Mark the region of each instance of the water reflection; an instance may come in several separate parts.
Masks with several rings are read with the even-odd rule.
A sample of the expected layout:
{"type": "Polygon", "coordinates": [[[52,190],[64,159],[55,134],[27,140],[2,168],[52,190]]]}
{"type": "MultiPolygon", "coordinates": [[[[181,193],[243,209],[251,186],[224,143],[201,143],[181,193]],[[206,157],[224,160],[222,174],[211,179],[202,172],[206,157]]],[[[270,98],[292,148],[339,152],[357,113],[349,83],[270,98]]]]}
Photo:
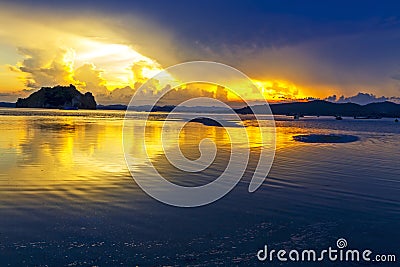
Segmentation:
{"type": "MultiPolygon", "coordinates": [[[[103,184],[113,183],[112,174],[127,175],[122,148],[122,117],[117,117],[113,120],[96,119],[92,117],[54,116],[54,113],[49,116],[1,116],[2,132],[0,141],[1,157],[0,165],[2,170],[1,176],[14,184],[24,185],[24,187],[37,186],[45,187],[71,183],[88,180],[103,184]],[[108,175],[112,176],[108,179],[103,179],[108,175]]],[[[223,151],[226,155],[230,150],[231,140],[226,130],[219,127],[209,127],[196,123],[187,123],[180,132],[179,127],[187,122],[177,121],[167,125],[164,148],[161,143],[161,136],[164,122],[159,120],[152,120],[147,123],[146,136],[137,130],[142,122],[134,120],[132,124],[132,136],[129,140],[130,153],[137,159],[136,163],[140,166],[140,161],[147,154],[150,158],[155,159],[163,156],[163,150],[179,146],[186,157],[193,160],[200,156],[198,146],[201,140],[208,138],[217,145],[218,151],[223,151]],[[146,147],[142,146],[144,138],[146,147]]],[[[247,130],[251,146],[258,147],[261,142],[260,129],[250,126],[247,130]]],[[[242,130],[232,131],[241,136],[242,130]]]]}
{"type": "MultiPolygon", "coordinates": [[[[26,111],[0,111],[0,230],[0,264],[25,265],[21,259],[31,258],[34,265],[112,265],[121,264],[160,265],[221,264],[236,265],[233,258],[246,265],[256,264],[254,254],[267,240],[276,247],[315,248],[328,246],[340,236],[347,237],[353,247],[380,249],[386,252],[395,252],[398,238],[400,171],[398,164],[400,141],[399,129],[392,121],[362,122],[337,121],[328,118],[308,119],[301,121],[277,120],[277,154],[270,175],[261,188],[252,195],[247,192],[248,183],[255,166],[262,141],[259,127],[245,127],[251,146],[251,160],[242,182],[228,195],[214,204],[196,209],[179,209],[160,204],[141,191],[131,177],[126,167],[122,149],[122,128],[123,112],[84,112],[38,111],[32,116],[26,111]],[[310,144],[293,141],[293,136],[300,134],[324,134],[343,133],[359,136],[361,141],[345,144],[310,144]]],[[[206,126],[196,123],[189,123],[179,131],[184,119],[169,123],[166,137],[178,135],[178,140],[166,138],[165,149],[174,149],[178,143],[185,156],[191,159],[199,158],[198,143],[205,138],[211,139],[218,147],[218,154],[209,169],[191,176],[185,175],[169,164],[163,154],[161,139],[163,123],[160,116],[151,117],[145,137],[139,130],[142,115],[137,113],[137,119],[130,121],[129,152],[134,157],[137,171],[141,171],[141,160],[147,153],[159,171],[178,184],[193,186],[210,182],[220,174],[229,159],[231,139],[224,128],[206,126]],[[146,150],[143,145],[144,137],[146,141],[146,150]]],[[[271,132],[270,127],[262,127],[262,131],[268,136],[271,132]]],[[[232,129],[239,137],[244,133],[239,129],[232,129]]]]}
{"type": "MultiPolygon", "coordinates": [[[[45,184],[48,180],[59,181],[72,180],[76,178],[90,178],[93,172],[102,171],[124,171],[124,166],[119,162],[108,162],[108,164],[104,164],[105,160],[110,156],[117,156],[116,159],[120,159],[121,149],[121,129],[120,122],[108,122],[107,126],[103,124],[87,122],[73,118],[65,118],[54,121],[54,119],[45,117],[41,118],[27,117],[19,120],[12,118],[2,118],[8,126],[2,129],[2,144],[7,143],[7,148],[1,147],[5,150],[5,154],[15,154],[15,158],[4,167],[13,179],[13,181],[24,180],[25,183],[34,183],[45,184]],[[16,151],[8,151],[13,148],[16,151]]],[[[11,158],[5,157],[6,162],[11,158]]]]}

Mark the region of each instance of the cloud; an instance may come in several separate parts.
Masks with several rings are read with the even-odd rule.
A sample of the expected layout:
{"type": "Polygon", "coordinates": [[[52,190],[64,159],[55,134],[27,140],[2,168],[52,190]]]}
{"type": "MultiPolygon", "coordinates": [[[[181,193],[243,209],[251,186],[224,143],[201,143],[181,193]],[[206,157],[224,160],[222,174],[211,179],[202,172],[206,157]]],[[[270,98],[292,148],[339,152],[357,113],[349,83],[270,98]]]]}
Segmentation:
{"type": "Polygon", "coordinates": [[[400,104],[400,97],[397,97],[393,96],[389,98],[389,101],[399,104],[400,104]]]}
{"type": "Polygon", "coordinates": [[[196,84],[187,84],[185,86],[173,89],[163,96],[164,97],[160,100],[159,105],[178,105],[184,101],[198,97],[207,97],[212,98],[215,96],[213,91],[208,90],[200,87],[204,87],[204,85],[196,84]]]}
{"type": "Polygon", "coordinates": [[[348,97],[344,97],[343,95],[335,102],[342,103],[351,102],[353,103],[362,104],[362,105],[374,102],[384,102],[388,100],[388,98],[383,96],[379,97],[375,96],[374,94],[364,93],[359,92],[357,95],[348,97]]]}
{"type": "Polygon", "coordinates": [[[228,91],[222,86],[218,85],[215,92],[214,97],[215,98],[219,100],[224,102],[228,102],[228,91]]]}
{"type": "Polygon", "coordinates": [[[114,89],[107,98],[103,96],[97,97],[98,101],[105,104],[123,104],[127,105],[130,101],[134,94],[136,90],[128,86],[126,86],[126,87],[114,89]]]}
{"type": "Polygon", "coordinates": [[[391,76],[391,77],[393,80],[400,81],[400,73],[398,73],[391,76]]]}
{"type": "Polygon", "coordinates": [[[131,67],[131,68],[135,82],[142,83],[143,83],[150,78],[151,78],[152,75],[150,73],[146,75],[145,73],[146,71],[150,72],[155,70],[159,70],[154,67],[158,67],[159,66],[155,66],[153,62],[143,61],[145,60],[139,60],[141,61],[134,62],[131,67]]]}
{"type": "Polygon", "coordinates": [[[324,99],[325,100],[332,102],[341,103],[349,103],[347,102],[356,103],[362,105],[369,104],[367,103],[380,102],[391,101],[393,102],[400,103],[400,98],[398,97],[387,97],[383,96],[379,97],[371,93],[364,93],[360,92],[354,96],[346,97],[343,95],[339,97],[335,95],[330,96],[324,99]]]}
{"type": "Polygon", "coordinates": [[[356,94],[362,89],[375,94],[392,95],[399,95],[398,75],[392,75],[398,68],[400,49],[400,35],[398,30],[392,29],[370,30],[359,32],[344,32],[325,36],[321,38],[316,36],[299,40],[295,42],[279,43],[272,45],[263,45],[259,43],[249,44],[212,44],[194,46],[187,58],[218,61],[232,66],[242,71],[252,78],[259,80],[283,80],[292,82],[302,89],[301,94],[324,98],[327,94],[348,95],[356,94]]]}
{"type": "Polygon", "coordinates": [[[292,85],[284,84],[280,84],[277,82],[273,82],[272,86],[267,87],[265,88],[271,92],[272,93],[269,93],[277,98],[296,99],[299,94],[299,91],[296,86],[292,85]]]}
{"type": "MultiPolygon", "coordinates": [[[[198,82],[200,83],[193,83],[178,87],[171,90],[169,84],[162,90],[159,91],[162,92],[169,89],[169,92],[163,96],[158,105],[178,105],[187,100],[201,97],[217,99],[228,104],[233,103],[238,103],[241,101],[236,99],[231,99],[229,95],[229,91],[223,86],[198,82]]],[[[207,106],[210,105],[210,101],[205,99],[200,102],[207,106]]]]}
{"type": "Polygon", "coordinates": [[[10,70],[15,71],[19,71],[24,74],[26,78],[25,85],[29,88],[39,88],[43,86],[66,85],[74,82],[72,75],[73,71],[72,67],[73,61],[70,59],[72,51],[59,48],[55,51],[40,49],[35,49],[19,47],[18,52],[25,58],[15,66],[10,66],[10,70]]]}
{"type": "MultiPolygon", "coordinates": [[[[142,60],[137,62],[133,62],[131,69],[133,76],[134,90],[129,86],[118,88],[112,91],[107,88],[107,80],[103,77],[105,70],[97,68],[95,64],[91,63],[86,63],[76,68],[74,58],[75,54],[73,50],[62,49],[50,50],[23,48],[18,48],[19,53],[25,58],[15,66],[9,65],[8,69],[13,72],[24,74],[25,86],[31,89],[37,89],[44,86],[54,86],[59,84],[63,85],[72,84],[76,85],[81,92],[91,91],[99,103],[128,103],[136,89],[140,86],[148,79],[144,72],[154,70],[154,66],[151,62],[142,60]]],[[[158,90],[158,86],[157,81],[153,80],[148,83],[148,93],[152,93],[158,90]]]]}
{"type": "Polygon", "coordinates": [[[18,98],[24,98],[30,95],[34,90],[20,90],[22,91],[10,92],[3,92],[5,93],[0,92],[0,102],[16,102],[18,98]]]}
{"type": "Polygon", "coordinates": [[[82,10],[78,12],[74,9],[53,9],[46,7],[21,6],[5,4],[0,11],[0,50],[4,47],[12,49],[18,48],[18,52],[14,55],[7,55],[7,61],[4,69],[5,75],[0,71],[1,77],[13,78],[13,82],[1,83],[1,90],[14,91],[17,83],[21,86],[21,79],[26,88],[39,88],[43,86],[74,84],[81,90],[90,90],[96,95],[107,95],[115,88],[129,87],[136,88],[155,72],[161,69],[161,65],[154,60],[141,54],[139,50],[152,55],[158,55],[165,54],[165,58],[170,58],[173,54],[167,50],[177,46],[170,45],[171,36],[166,30],[138,16],[113,15],[107,12],[88,12],[82,10]],[[158,48],[158,53],[149,53],[158,48]]]}
{"type": "MultiPolygon", "coordinates": [[[[269,85],[267,89],[277,99],[303,98],[309,96],[322,99],[328,95],[355,95],[362,89],[377,95],[398,95],[400,91],[397,72],[400,52],[400,35],[398,29],[398,17],[389,17],[384,20],[384,27],[375,21],[364,21],[364,17],[349,21],[336,20],[317,24],[311,19],[302,16],[283,14],[266,16],[258,7],[249,13],[253,15],[239,26],[231,23],[235,16],[221,16],[221,12],[236,6],[232,11],[240,13],[251,6],[218,4],[205,19],[202,12],[180,12],[184,10],[199,9],[194,6],[182,8],[165,4],[162,9],[153,10],[151,4],[145,12],[139,11],[146,6],[133,4],[135,8],[126,12],[113,12],[107,8],[78,9],[69,4],[62,8],[59,4],[41,6],[4,4],[0,12],[0,38],[3,44],[12,47],[20,47],[20,58],[16,58],[9,70],[18,71],[25,80],[26,87],[31,88],[58,83],[65,84],[75,81],[87,90],[93,90],[105,99],[123,97],[118,93],[108,95],[104,89],[125,88],[137,89],[151,73],[152,65],[133,54],[120,58],[111,53],[123,48],[121,55],[136,51],[163,67],[190,60],[208,60],[222,62],[237,68],[252,78],[262,81],[280,80],[295,84],[296,88],[280,84],[269,85]],[[78,79],[71,69],[76,70],[86,64],[93,64],[92,68],[87,67],[86,72],[92,72],[93,76],[86,75],[78,79]],[[109,56],[96,55],[96,51],[110,52],[109,56]],[[96,80],[99,76],[105,79],[106,83],[96,80]],[[74,53],[79,56],[70,64],[74,53]],[[98,56],[95,63],[89,56],[98,56]],[[170,16],[177,13],[183,16],[170,16]]],[[[8,83],[7,90],[16,83],[8,83]]],[[[218,97],[224,97],[222,90],[218,97]]]]}
{"type": "Polygon", "coordinates": [[[88,91],[92,92],[96,96],[104,95],[108,95],[111,93],[107,89],[105,85],[106,81],[102,76],[103,70],[98,70],[94,65],[90,63],[86,63],[75,70],[73,76],[74,82],[78,87],[81,91],[88,91]]]}
{"type": "Polygon", "coordinates": [[[25,75],[25,84],[27,88],[36,89],[46,86],[64,85],[73,84],[77,86],[82,91],[90,91],[95,95],[110,94],[105,85],[107,81],[102,76],[103,71],[98,69],[91,63],[87,63],[75,69],[74,68],[74,51],[65,49],[56,49],[55,51],[39,49],[19,48],[18,50],[20,54],[24,56],[24,59],[15,66],[9,66],[9,70],[20,72],[25,75]]]}
{"type": "Polygon", "coordinates": [[[275,101],[286,100],[291,100],[302,99],[306,97],[301,93],[299,88],[294,84],[286,81],[280,80],[253,80],[254,84],[256,85],[257,89],[262,91],[265,98],[275,101]]]}
{"type": "Polygon", "coordinates": [[[335,95],[331,95],[333,96],[329,96],[324,99],[325,100],[331,102],[335,102],[337,100],[337,96],[335,95]]]}

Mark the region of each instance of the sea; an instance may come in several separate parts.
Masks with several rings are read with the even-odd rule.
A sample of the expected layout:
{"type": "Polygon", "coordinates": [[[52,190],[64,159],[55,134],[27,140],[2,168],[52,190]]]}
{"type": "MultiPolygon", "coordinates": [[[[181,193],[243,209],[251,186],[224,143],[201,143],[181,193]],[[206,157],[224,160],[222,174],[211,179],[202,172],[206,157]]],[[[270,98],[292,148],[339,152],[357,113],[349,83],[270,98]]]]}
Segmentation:
{"type": "MultiPolygon", "coordinates": [[[[147,119],[141,112],[132,112],[128,130],[130,142],[124,144],[124,111],[53,110],[0,108],[0,266],[259,266],[398,266],[400,259],[400,124],[391,119],[358,120],[345,117],[341,121],[331,117],[303,117],[298,120],[285,116],[274,116],[275,128],[269,124],[255,123],[251,117],[238,121],[226,114],[219,114],[221,120],[232,122],[231,131],[242,131],[244,126],[248,134],[250,156],[242,178],[232,190],[219,200],[203,206],[189,208],[172,206],[158,201],[143,191],[132,176],[146,171],[141,159],[148,157],[159,173],[175,184],[187,186],[200,186],[210,183],[220,176],[229,163],[232,144],[226,127],[209,126],[186,120],[188,113],[175,114],[172,119],[163,113],[151,113],[147,119]],[[321,251],[330,247],[338,249],[338,239],[346,241],[346,249],[371,250],[373,255],[397,255],[396,262],[324,260],[320,262],[281,261],[276,257],[261,261],[257,255],[260,250],[301,250],[310,249],[321,251]],[[205,138],[214,143],[217,153],[211,165],[201,172],[184,173],[170,163],[164,153],[165,146],[160,141],[167,126],[166,141],[170,146],[178,144],[186,158],[193,160],[200,157],[199,143],[205,138]],[[263,144],[260,135],[261,130],[275,137],[276,144],[275,157],[269,173],[262,185],[252,194],[248,190],[263,144]],[[297,141],[293,136],[335,134],[357,136],[357,141],[345,143],[310,143],[297,141]],[[137,134],[137,129],[145,120],[147,125],[145,134],[137,134]],[[127,163],[125,153],[129,153],[135,160],[127,163]]],[[[273,117],[264,117],[270,123],[273,117]]]]}

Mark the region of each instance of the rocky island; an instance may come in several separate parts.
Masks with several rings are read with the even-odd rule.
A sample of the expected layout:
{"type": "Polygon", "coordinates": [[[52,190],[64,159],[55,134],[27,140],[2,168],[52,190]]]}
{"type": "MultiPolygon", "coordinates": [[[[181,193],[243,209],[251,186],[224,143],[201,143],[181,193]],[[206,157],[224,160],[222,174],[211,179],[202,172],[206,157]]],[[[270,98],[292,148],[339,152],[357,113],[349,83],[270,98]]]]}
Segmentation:
{"type": "Polygon", "coordinates": [[[25,98],[19,98],[16,104],[16,108],[43,108],[76,109],[96,109],[96,102],[94,96],[89,92],[83,94],[77,90],[75,86],[71,84],[72,85],[66,86],[43,87],[36,92],[32,93],[29,97],[25,98]]]}

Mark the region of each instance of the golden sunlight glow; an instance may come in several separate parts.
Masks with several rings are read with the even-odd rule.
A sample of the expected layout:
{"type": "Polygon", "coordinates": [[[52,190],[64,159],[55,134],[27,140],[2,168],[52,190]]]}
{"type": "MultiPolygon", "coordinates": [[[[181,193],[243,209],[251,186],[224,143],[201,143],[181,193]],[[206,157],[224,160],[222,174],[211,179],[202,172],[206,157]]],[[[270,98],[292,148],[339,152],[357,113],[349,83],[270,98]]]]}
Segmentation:
{"type": "Polygon", "coordinates": [[[9,71],[8,72],[7,67],[3,66],[3,68],[0,68],[0,77],[1,85],[0,92],[11,92],[15,91],[15,88],[23,88],[24,84],[24,80],[20,79],[21,74],[14,72],[9,71]]]}
{"type": "Polygon", "coordinates": [[[280,80],[262,80],[264,81],[252,79],[253,83],[260,89],[263,95],[267,100],[272,101],[288,100],[301,99],[305,98],[306,96],[302,94],[298,86],[288,81],[280,80]]]}
{"type": "Polygon", "coordinates": [[[144,62],[148,67],[142,69],[142,74],[145,78],[149,78],[160,71],[161,69],[160,65],[152,59],[142,55],[127,45],[121,44],[114,44],[104,43],[87,39],[81,39],[76,49],[75,65],[78,66],[88,63],[92,63],[99,69],[104,70],[103,77],[106,81],[107,88],[111,90],[118,87],[133,86],[135,82],[132,72],[132,65],[138,62],[144,62]]]}
{"type": "MultiPolygon", "coordinates": [[[[126,104],[139,85],[163,70],[162,66],[155,60],[137,51],[140,47],[143,52],[143,43],[141,46],[128,36],[119,35],[115,29],[109,25],[94,23],[88,28],[88,18],[77,18],[72,21],[65,20],[61,22],[57,17],[45,19],[41,16],[28,16],[26,12],[16,10],[11,13],[0,10],[0,37],[0,49],[3,59],[0,63],[1,92],[10,92],[6,97],[15,101],[17,97],[26,97],[30,90],[36,90],[43,86],[49,86],[74,84],[81,92],[89,91],[93,93],[99,103],[106,104],[118,103],[126,104]],[[111,93],[118,88],[124,89],[111,93]],[[58,24],[48,22],[56,20],[58,24]],[[41,38],[36,37],[40,31],[41,38]],[[20,16],[11,16],[12,13],[20,16]]],[[[266,99],[279,101],[304,97],[292,82],[277,80],[253,80],[266,99]]],[[[214,97],[226,102],[241,102],[238,96],[226,89],[214,85],[205,87],[184,86],[185,92],[178,92],[173,96],[178,100],[187,97],[196,96],[196,89],[201,96],[214,97]]],[[[259,92],[254,92],[254,88],[240,88],[242,97],[247,101],[261,100],[259,92]]],[[[139,39],[145,39],[149,32],[144,29],[136,29],[141,33],[139,39]]],[[[240,87],[240,82],[232,81],[227,87],[233,86],[240,87]]],[[[172,81],[171,85],[180,84],[171,77],[172,81]]],[[[145,41],[146,45],[159,42],[145,41]]],[[[152,34],[162,36],[162,31],[157,31],[158,34],[152,34]]],[[[154,90],[161,90],[154,84],[154,90]]]]}

